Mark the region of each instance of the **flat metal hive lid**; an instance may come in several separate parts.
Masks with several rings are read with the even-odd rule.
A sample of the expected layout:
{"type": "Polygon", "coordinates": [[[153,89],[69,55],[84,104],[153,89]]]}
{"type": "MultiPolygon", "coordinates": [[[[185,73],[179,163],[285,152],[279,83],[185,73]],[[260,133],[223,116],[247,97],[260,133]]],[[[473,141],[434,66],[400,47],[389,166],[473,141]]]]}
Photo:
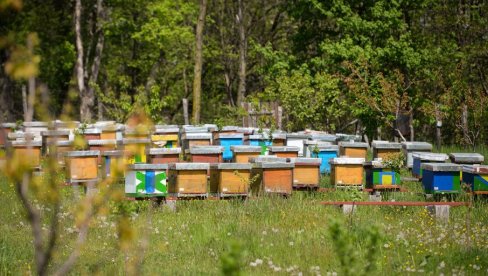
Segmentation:
{"type": "Polygon", "coordinates": [[[219,154],[223,152],[224,151],[224,147],[220,146],[194,146],[189,149],[190,154],[219,154]]]}
{"type": "Polygon", "coordinates": [[[437,172],[444,172],[461,171],[462,167],[461,165],[450,163],[423,163],[421,166],[422,169],[425,170],[437,172]]]}
{"type": "Polygon", "coordinates": [[[433,148],[432,144],[425,142],[402,142],[402,147],[407,150],[411,151],[418,150],[431,151],[433,148]]]}
{"type": "Polygon", "coordinates": [[[150,139],[142,138],[124,138],[122,141],[124,145],[131,144],[150,144],[151,142],[151,140],[150,139]]]}
{"type": "Polygon", "coordinates": [[[252,157],[249,159],[251,164],[252,163],[273,162],[283,162],[283,163],[287,161],[286,158],[278,158],[277,156],[273,155],[267,155],[269,156],[264,156],[252,157]]]}
{"type": "Polygon", "coordinates": [[[139,164],[134,164],[128,165],[128,169],[131,170],[167,170],[168,168],[168,164],[153,164],[137,163],[139,164]]]}
{"type": "Polygon", "coordinates": [[[98,150],[92,150],[90,151],[71,151],[65,152],[65,156],[68,157],[96,157],[100,155],[100,151],[98,150]]]}
{"type": "Polygon", "coordinates": [[[11,143],[13,147],[40,147],[42,146],[42,142],[41,141],[31,140],[25,141],[27,140],[18,140],[16,141],[12,141],[11,143]]]}
{"type": "Polygon", "coordinates": [[[185,140],[211,140],[212,136],[212,134],[210,133],[204,132],[206,133],[185,133],[182,135],[182,139],[185,140]]]}
{"type": "Polygon", "coordinates": [[[80,129],[76,130],[81,134],[101,134],[101,130],[98,128],[88,128],[84,130],[80,129]]]}
{"type": "Polygon", "coordinates": [[[56,141],[55,144],[57,147],[67,147],[72,146],[74,142],[69,140],[65,140],[63,141],[56,141]]]}
{"type": "Polygon", "coordinates": [[[345,134],[341,133],[337,133],[335,134],[338,140],[338,141],[342,141],[351,142],[351,141],[356,142],[361,142],[362,138],[360,135],[345,134]]]}
{"type": "Polygon", "coordinates": [[[463,166],[462,167],[462,171],[467,173],[480,174],[488,174],[488,165],[465,165],[463,166]]]}
{"type": "Polygon", "coordinates": [[[208,133],[208,127],[202,126],[184,126],[183,129],[183,133],[208,133]]]}
{"type": "MultiPolygon", "coordinates": [[[[337,145],[319,145],[321,144],[317,145],[317,147],[319,151],[319,152],[330,151],[334,151],[338,152],[339,150],[339,146],[337,145]]],[[[311,149],[312,151],[313,149],[313,145],[311,149]]]]}
{"type": "Polygon", "coordinates": [[[236,146],[231,146],[231,151],[238,153],[247,152],[261,152],[262,148],[259,146],[253,146],[243,145],[240,145],[236,146]]]}
{"type": "Polygon", "coordinates": [[[254,128],[246,127],[238,127],[237,132],[242,133],[246,135],[252,135],[254,131],[254,128]]]}
{"type": "Polygon", "coordinates": [[[48,123],[46,122],[38,121],[35,121],[31,122],[23,122],[23,126],[26,127],[46,127],[46,128],[48,127],[48,123]]]}
{"type": "Polygon", "coordinates": [[[212,164],[210,165],[213,169],[214,168],[221,170],[249,170],[252,168],[252,164],[248,163],[220,163],[216,164],[212,164]]]}
{"type": "Polygon", "coordinates": [[[311,135],[310,134],[300,133],[288,133],[287,135],[286,133],[286,138],[289,139],[310,139],[311,137],[311,135]]]}
{"type": "Polygon", "coordinates": [[[32,139],[34,138],[34,134],[30,133],[20,132],[11,132],[7,134],[8,139],[12,140],[17,139],[32,139]]]}
{"type": "Polygon", "coordinates": [[[174,163],[169,165],[169,169],[172,170],[208,170],[209,168],[209,163],[174,163]]]}
{"type": "Polygon", "coordinates": [[[239,127],[235,126],[223,126],[220,131],[236,131],[240,128],[239,127]]]}
{"type": "Polygon", "coordinates": [[[122,157],[124,155],[124,151],[120,150],[108,150],[110,151],[106,151],[102,152],[102,156],[107,156],[122,157]]]}
{"type": "Polygon", "coordinates": [[[384,141],[373,141],[372,146],[375,149],[401,149],[402,147],[403,146],[399,143],[384,141]]]}
{"type": "Polygon", "coordinates": [[[339,157],[337,158],[331,158],[329,161],[330,164],[334,164],[347,165],[351,164],[352,165],[361,165],[365,162],[365,158],[357,158],[343,157],[339,157]]]}
{"type": "Polygon", "coordinates": [[[419,159],[423,161],[437,161],[444,162],[449,159],[447,154],[440,153],[420,152],[414,152],[413,151],[412,156],[415,160],[415,158],[419,159]]]}
{"type": "Polygon", "coordinates": [[[290,169],[294,168],[295,165],[291,163],[279,162],[257,162],[259,163],[254,163],[253,166],[255,168],[260,168],[264,169],[268,168],[273,169],[290,168],[290,169]]]}
{"type": "Polygon", "coordinates": [[[241,133],[219,133],[218,135],[218,139],[243,139],[244,137],[245,136],[241,133]]]}
{"type": "Polygon", "coordinates": [[[98,139],[96,140],[88,140],[88,145],[90,146],[94,146],[111,145],[117,145],[117,140],[113,139],[98,139]]]}
{"type": "Polygon", "coordinates": [[[338,139],[335,135],[329,134],[312,134],[311,137],[311,139],[315,140],[328,142],[335,143],[336,143],[338,139]]]}
{"type": "Polygon", "coordinates": [[[299,152],[300,150],[300,148],[295,146],[270,146],[269,148],[270,152],[299,152]]]}
{"type": "Polygon", "coordinates": [[[151,155],[157,155],[174,154],[180,154],[181,152],[181,148],[177,147],[179,148],[151,148],[148,150],[148,154],[151,155]]]}
{"type": "Polygon", "coordinates": [[[272,139],[286,140],[287,138],[287,134],[285,133],[272,133],[272,139]]]}
{"type": "Polygon", "coordinates": [[[339,145],[340,147],[349,148],[368,148],[368,144],[364,142],[340,142],[339,145]]]}
{"type": "Polygon", "coordinates": [[[153,134],[178,134],[180,130],[179,129],[178,127],[172,127],[162,128],[158,128],[157,125],[153,134]]]}
{"type": "Polygon", "coordinates": [[[468,164],[482,163],[484,160],[484,156],[478,153],[450,153],[449,156],[451,160],[455,163],[466,163],[464,164],[470,163],[468,164]]]}
{"type": "Polygon", "coordinates": [[[384,164],[383,164],[382,160],[378,159],[374,159],[376,160],[368,161],[363,163],[364,167],[380,168],[384,168],[384,164]]]}
{"type": "Polygon", "coordinates": [[[288,158],[287,160],[291,163],[297,164],[316,165],[321,165],[321,158],[288,158]]]}
{"type": "Polygon", "coordinates": [[[16,124],[14,123],[1,123],[0,126],[0,128],[15,128],[16,126],[16,124]]]}

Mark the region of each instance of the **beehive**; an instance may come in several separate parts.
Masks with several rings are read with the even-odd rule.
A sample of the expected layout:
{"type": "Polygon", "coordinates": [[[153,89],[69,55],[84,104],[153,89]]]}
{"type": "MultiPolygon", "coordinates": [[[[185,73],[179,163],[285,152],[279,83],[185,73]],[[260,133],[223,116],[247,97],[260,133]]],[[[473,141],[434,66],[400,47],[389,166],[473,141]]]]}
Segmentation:
{"type": "Polygon", "coordinates": [[[423,172],[422,183],[425,193],[430,194],[458,193],[460,192],[460,178],[461,166],[456,164],[448,163],[424,163],[420,166],[423,172]]]}
{"type": "Polygon", "coordinates": [[[188,132],[190,133],[183,133],[182,135],[182,139],[184,147],[183,147],[185,150],[190,149],[194,146],[207,146],[212,145],[212,134],[210,133],[188,132]]]}
{"type": "Polygon", "coordinates": [[[224,148],[223,155],[223,160],[226,161],[231,161],[233,157],[233,153],[231,150],[231,146],[236,146],[243,145],[243,134],[241,133],[219,133],[217,136],[217,140],[215,140],[215,144],[218,145],[222,146],[224,148]]]}
{"type": "Polygon", "coordinates": [[[320,183],[320,172],[321,158],[289,158],[290,163],[294,164],[293,173],[293,188],[318,188],[320,183]]]}
{"type": "Polygon", "coordinates": [[[445,154],[437,153],[415,152],[413,154],[412,152],[413,163],[412,172],[413,176],[414,176],[420,179],[423,175],[423,173],[421,165],[425,163],[444,163],[448,160],[448,156],[445,154]]]}
{"type": "Polygon", "coordinates": [[[335,135],[323,133],[311,133],[310,136],[311,139],[320,142],[327,142],[331,144],[337,144],[338,140],[337,136],[335,135]]]}
{"type": "Polygon", "coordinates": [[[218,140],[221,133],[222,134],[238,134],[238,127],[236,126],[223,126],[220,130],[216,129],[215,128],[213,132],[212,130],[212,138],[214,142],[218,140]]]}
{"type": "MultiPolygon", "coordinates": [[[[298,152],[298,156],[302,157],[303,155],[303,149],[304,145],[303,144],[303,140],[308,140],[310,139],[310,135],[309,134],[295,133],[288,133],[286,136],[286,146],[289,146],[298,147],[299,151],[298,152]]],[[[290,157],[292,156],[288,156],[286,157],[290,157]]]]}
{"type": "Polygon", "coordinates": [[[117,140],[117,132],[121,129],[115,124],[94,124],[101,130],[100,139],[103,140],[117,140]]]}
{"type": "Polygon", "coordinates": [[[254,135],[249,135],[249,137],[248,142],[250,146],[257,146],[261,147],[261,155],[264,155],[268,154],[269,148],[271,145],[272,147],[272,142],[271,138],[266,136],[266,135],[261,134],[258,134],[254,135]]]}
{"type": "Polygon", "coordinates": [[[66,152],[74,150],[73,149],[73,141],[58,141],[54,143],[56,144],[49,146],[46,154],[51,155],[51,153],[56,153],[56,157],[58,161],[61,165],[64,165],[64,156],[66,152]]]}
{"type": "Polygon", "coordinates": [[[346,156],[352,158],[362,158],[366,159],[367,157],[368,144],[363,142],[339,142],[339,155],[342,156],[346,156]]]}
{"type": "Polygon", "coordinates": [[[401,152],[402,146],[400,143],[397,143],[385,141],[374,141],[372,142],[373,154],[373,159],[375,159],[380,158],[385,159],[394,154],[401,152]]]}
{"type": "Polygon", "coordinates": [[[479,165],[483,163],[484,161],[484,156],[478,153],[450,153],[449,156],[451,162],[462,165],[479,165]]]}
{"type": "Polygon", "coordinates": [[[477,193],[481,193],[488,194],[488,165],[463,165],[462,170],[463,177],[462,178],[462,182],[467,184],[472,192],[477,193]]]}
{"type": "Polygon", "coordinates": [[[321,159],[320,172],[323,174],[329,174],[331,171],[331,167],[329,162],[330,160],[339,156],[339,147],[336,145],[320,145],[316,147],[317,152],[312,152],[311,157],[319,158],[321,159]]]}
{"type": "Polygon", "coordinates": [[[382,161],[377,159],[369,162],[365,162],[364,167],[366,174],[366,188],[374,189],[378,189],[393,188],[400,184],[400,174],[391,170],[391,169],[385,167],[382,161]]]}
{"type": "Polygon", "coordinates": [[[99,151],[70,151],[65,153],[65,160],[67,171],[67,179],[69,183],[78,182],[85,182],[94,181],[98,179],[98,160],[100,153],[99,151]]]}
{"type": "MultiPolygon", "coordinates": [[[[98,150],[102,154],[102,156],[105,151],[112,151],[117,149],[117,140],[88,140],[89,150],[98,150]]],[[[100,154],[99,160],[99,164],[103,163],[102,162],[102,158],[100,154]]]]}
{"type": "Polygon", "coordinates": [[[406,161],[406,167],[408,168],[412,168],[413,166],[413,160],[412,153],[415,152],[431,152],[433,147],[430,143],[424,142],[402,142],[402,147],[404,154],[406,158],[405,163],[406,161]]]}
{"type": "Polygon", "coordinates": [[[178,197],[204,197],[208,195],[207,186],[207,176],[209,168],[209,163],[176,163],[169,165],[169,191],[170,195],[178,197]]]}
{"type": "Polygon", "coordinates": [[[275,146],[286,146],[287,142],[287,134],[285,133],[280,133],[274,132],[276,133],[272,133],[272,145],[275,146]]]}
{"type": "Polygon", "coordinates": [[[251,188],[255,194],[270,194],[289,195],[292,193],[293,181],[293,172],[294,164],[278,161],[287,159],[282,158],[276,158],[276,162],[258,162],[253,164],[251,177],[254,181],[251,188]]]}
{"type": "Polygon", "coordinates": [[[0,126],[0,147],[4,147],[8,139],[8,134],[12,132],[13,132],[14,129],[16,125],[13,123],[1,123],[0,126]]]}
{"type": "Polygon", "coordinates": [[[168,168],[168,164],[133,164],[128,166],[125,179],[125,196],[137,198],[158,197],[163,197],[167,196],[168,192],[167,172],[168,168]]]}
{"type": "Polygon", "coordinates": [[[122,150],[114,150],[110,151],[105,151],[101,154],[102,156],[103,161],[102,168],[102,173],[104,178],[111,177],[123,177],[124,173],[125,166],[124,153],[122,150]]]}
{"type": "Polygon", "coordinates": [[[278,156],[276,157],[287,158],[294,158],[299,156],[299,154],[300,148],[293,146],[271,146],[269,149],[269,154],[274,155],[278,156]]]}
{"type": "Polygon", "coordinates": [[[139,126],[131,128],[126,127],[124,131],[124,138],[133,139],[146,139],[150,138],[149,130],[147,126],[139,125],[139,126]]]}
{"type": "Polygon", "coordinates": [[[78,121],[66,121],[54,120],[56,121],[52,121],[49,126],[49,129],[56,130],[65,130],[72,131],[75,129],[79,128],[80,124],[80,122],[78,121]]]}
{"type": "Polygon", "coordinates": [[[313,156],[314,150],[317,150],[319,146],[329,146],[333,144],[330,142],[326,142],[315,140],[303,140],[304,146],[304,152],[303,156],[309,158],[313,156]]]}
{"type": "Polygon", "coordinates": [[[251,167],[252,165],[248,163],[247,164],[239,163],[222,163],[218,164],[210,164],[210,193],[215,194],[221,197],[234,196],[247,196],[249,192],[249,186],[251,167]]]}
{"type": "Polygon", "coordinates": [[[126,156],[126,160],[127,164],[144,163],[148,162],[147,161],[146,148],[150,143],[150,139],[123,139],[122,144],[123,144],[123,148],[126,156]]]}
{"type": "Polygon", "coordinates": [[[189,158],[191,162],[198,163],[219,163],[223,162],[223,158],[222,155],[224,150],[222,146],[193,146],[193,147],[188,150],[187,149],[187,154],[189,154],[189,158]]]}
{"type": "Polygon", "coordinates": [[[58,141],[69,141],[70,131],[66,130],[50,130],[48,131],[42,131],[41,133],[43,146],[43,148],[44,146],[46,151],[48,147],[58,141]]]}
{"type": "Polygon", "coordinates": [[[364,169],[363,164],[366,160],[363,158],[359,158],[341,157],[339,158],[334,158],[329,161],[331,168],[331,174],[330,178],[333,185],[338,186],[362,186],[364,181],[364,169]]]}
{"type": "Polygon", "coordinates": [[[42,141],[12,141],[13,153],[13,158],[22,162],[26,162],[26,165],[33,168],[40,168],[42,141]]]}
{"type": "Polygon", "coordinates": [[[262,152],[262,148],[259,146],[231,146],[231,150],[233,153],[233,162],[236,163],[249,163],[249,158],[254,157],[260,156],[262,152]]]}
{"type": "Polygon", "coordinates": [[[181,148],[149,148],[148,152],[150,163],[155,164],[176,163],[180,161],[181,148]]]}
{"type": "Polygon", "coordinates": [[[153,144],[154,145],[158,147],[171,148],[175,148],[180,147],[179,138],[179,130],[178,126],[170,125],[172,126],[156,126],[156,130],[154,132],[151,136],[151,140],[153,144]]]}
{"type": "Polygon", "coordinates": [[[97,128],[88,128],[86,129],[79,129],[76,131],[83,135],[83,136],[86,141],[93,140],[100,140],[101,138],[101,130],[97,128]]]}
{"type": "Polygon", "coordinates": [[[44,131],[48,131],[48,123],[46,122],[35,121],[33,122],[24,122],[23,124],[23,128],[25,133],[30,133],[34,135],[36,137],[41,137],[41,133],[44,131]]]}

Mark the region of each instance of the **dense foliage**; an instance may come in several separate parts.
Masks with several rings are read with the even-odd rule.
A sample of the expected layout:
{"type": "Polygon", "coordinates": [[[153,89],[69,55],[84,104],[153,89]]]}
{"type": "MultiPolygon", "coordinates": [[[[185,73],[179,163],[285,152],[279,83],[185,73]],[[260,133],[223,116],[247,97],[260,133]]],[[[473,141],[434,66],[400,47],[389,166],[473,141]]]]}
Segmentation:
{"type": "MultiPolygon", "coordinates": [[[[203,53],[201,122],[239,123],[242,114],[240,93],[244,93],[246,102],[278,101],[284,110],[283,126],[289,130],[311,128],[336,132],[359,132],[373,138],[391,139],[395,136],[418,140],[434,140],[437,133],[446,143],[458,142],[470,145],[484,143],[488,137],[488,115],[485,108],[488,103],[488,4],[481,0],[458,1],[406,0],[356,1],[352,0],[234,1],[213,0],[208,2],[204,31],[203,53]],[[436,132],[436,125],[441,123],[442,131],[436,132]]],[[[165,0],[82,0],[81,27],[86,73],[96,64],[97,44],[104,37],[98,76],[86,75],[87,85],[95,91],[94,119],[113,119],[123,122],[135,108],[143,108],[156,123],[183,123],[182,98],[189,98],[192,111],[192,84],[194,73],[195,28],[201,1],[165,0]]],[[[20,56],[30,34],[36,34],[35,56],[40,58],[36,80],[37,86],[47,87],[51,112],[55,117],[62,113],[64,103],[69,99],[79,106],[80,96],[71,97],[69,92],[77,89],[75,71],[77,52],[74,22],[75,1],[25,0],[21,9],[10,7],[1,10],[0,23],[1,48],[0,53],[0,108],[3,121],[22,120],[22,86],[26,85],[26,78],[13,76],[11,60],[20,56]]],[[[2,5],[17,2],[1,0],[2,5]]],[[[80,117],[75,108],[71,115],[80,117]]]]}

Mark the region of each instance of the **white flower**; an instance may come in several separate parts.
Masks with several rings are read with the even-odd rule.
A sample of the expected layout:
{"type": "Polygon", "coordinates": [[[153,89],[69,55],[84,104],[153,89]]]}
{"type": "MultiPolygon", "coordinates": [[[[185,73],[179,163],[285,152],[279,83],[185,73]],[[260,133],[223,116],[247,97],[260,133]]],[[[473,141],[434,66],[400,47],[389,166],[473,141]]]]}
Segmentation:
{"type": "Polygon", "coordinates": [[[389,244],[386,243],[382,246],[385,248],[389,248],[389,244]]]}
{"type": "Polygon", "coordinates": [[[250,266],[255,267],[258,265],[254,262],[252,262],[251,261],[250,266]]]}
{"type": "Polygon", "coordinates": [[[277,272],[281,271],[281,267],[275,267],[273,268],[275,272],[277,272]]]}
{"type": "Polygon", "coordinates": [[[267,235],[267,231],[263,230],[265,231],[262,231],[262,235],[267,235]]]}
{"type": "Polygon", "coordinates": [[[294,242],[290,241],[289,244],[291,246],[295,245],[294,244],[294,242]]]}
{"type": "Polygon", "coordinates": [[[257,259],[256,258],[255,263],[259,265],[263,264],[263,260],[259,259],[257,259]]]}
{"type": "Polygon", "coordinates": [[[439,264],[438,269],[441,269],[445,267],[445,262],[443,261],[440,263],[439,264]]]}

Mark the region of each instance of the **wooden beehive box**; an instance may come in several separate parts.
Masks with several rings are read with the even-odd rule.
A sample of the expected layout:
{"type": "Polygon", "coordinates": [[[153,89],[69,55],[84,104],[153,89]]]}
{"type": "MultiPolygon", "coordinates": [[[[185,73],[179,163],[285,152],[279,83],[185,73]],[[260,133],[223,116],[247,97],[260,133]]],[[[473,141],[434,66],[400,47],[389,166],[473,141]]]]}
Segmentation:
{"type": "Polygon", "coordinates": [[[275,146],[286,146],[287,142],[287,134],[285,133],[272,133],[272,145],[275,146]]]}
{"type": "MultiPolygon", "coordinates": [[[[238,131],[238,127],[236,126],[223,126],[220,130],[214,129],[216,130],[212,131],[212,138],[214,142],[218,140],[220,134],[235,134],[239,133],[238,131]]],[[[218,143],[217,145],[219,145],[218,143]]]]}
{"type": "Polygon", "coordinates": [[[242,133],[243,135],[243,139],[244,145],[248,145],[249,143],[249,136],[252,135],[253,135],[255,129],[254,128],[246,127],[238,127],[237,132],[238,133],[242,133]]]}
{"type": "Polygon", "coordinates": [[[223,155],[223,160],[226,161],[231,161],[233,157],[233,153],[231,150],[231,146],[236,146],[243,145],[243,139],[244,137],[242,133],[219,133],[216,140],[214,140],[214,144],[222,146],[224,148],[223,155]]]}
{"type": "Polygon", "coordinates": [[[269,147],[273,145],[272,142],[271,137],[269,137],[266,135],[261,134],[258,134],[254,135],[249,135],[248,144],[251,146],[257,146],[261,147],[261,155],[267,155],[269,151],[269,147]]]}
{"type": "Polygon", "coordinates": [[[243,145],[241,146],[231,146],[231,150],[233,153],[233,162],[236,163],[249,163],[249,158],[260,156],[262,152],[262,147],[258,146],[251,146],[243,145]]]}
{"type": "Polygon", "coordinates": [[[218,164],[210,164],[210,193],[218,195],[219,197],[238,196],[247,196],[249,192],[249,187],[251,168],[252,165],[248,163],[245,164],[241,163],[222,163],[218,164]]]}
{"type": "Polygon", "coordinates": [[[438,153],[420,152],[414,152],[413,154],[412,152],[413,163],[412,172],[413,176],[418,178],[422,178],[423,174],[422,170],[421,165],[425,163],[444,163],[448,160],[448,156],[445,154],[438,153]]]}
{"type": "Polygon", "coordinates": [[[70,136],[70,131],[66,130],[50,130],[48,131],[42,131],[41,134],[42,138],[43,146],[48,146],[53,144],[57,141],[65,141],[69,140],[70,136]]]}
{"type": "Polygon", "coordinates": [[[73,141],[66,140],[68,141],[59,141],[55,142],[55,144],[50,146],[47,150],[47,154],[50,155],[55,152],[58,162],[62,165],[64,165],[64,156],[66,152],[74,150],[73,149],[73,141]]]}
{"type": "Polygon", "coordinates": [[[424,190],[426,194],[456,194],[461,191],[460,184],[460,178],[461,166],[457,164],[447,163],[424,163],[420,166],[423,172],[422,183],[424,190]]]}
{"type": "Polygon", "coordinates": [[[0,126],[0,147],[4,147],[5,146],[7,141],[8,141],[8,134],[11,133],[12,133],[16,126],[14,123],[1,123],[0,126]]]}
{"type": "Polygon", "coordinates": [[[176,163],[180,161],[181,148],[151,148],[148,150],[148,154],[150,162],[150,163],[155,164],[159,164],[176,163]]]}
{"type": "Polygon", "coordinates": [[[398,187],[400,184],[400,174],[391,170],[391,169],[385,167],[381,159],[377,159],[372,161],[364,163],[364,167],[366,174],[366,188],[373,189],[389,189],[398,187]]]}
{"type": "Polygon", "coordinates": [[[269,154],[274,155],[275,155],[278,157],[287,158],[291,158],[298,157],[299,155],[300,148],[295,146],[271,146],[269,149],[269,154]]]}
{"type": "Polygon", "coordinates": [[[339,142],[339,155],[342,156],[346,156],[352,158],[362,158],[366,159],[367,157],[368,144],[363,142],[339,142]]]}
{"type": "Polygon", "coordinates": [[[331,170],[331,167],[329,162],[330,160],[339,156],[339,147],[336,145],[320,145],[320,144],[315,147],[311,149],[311,157],[318,158],[321,160],[320,171],[323,174],[330,174],[331,170]]]}
{"type": "Polygon", "coordinates": [[[98,139],[105,140],[117,140],[117,132],[120,131],[120,127],[119,127],[115,124],[95,124],[101,131],[100,138],[98,139]]]}
{"type": "Polygon", "coordinates": [[[478,153],[450,153],[449,156],[451,162],[462,165],[481,165],[484,161],[484,156],[478,153]]]}
{"type": "MultiPolygon", "coordinates": [[[[88,140],[89,150],[98,150],[102,154],[106,151],[112,151],[117,149],[118,143],[117,145],[117,140],[88,140]]],[[[100,163],[101,165],[102,161],[101,155],[99,158],[99,165],[100,163]]]]}
{"type": "Polygon", "coordinates": [[[386,141],[373,141],[372,143],[373,155],[373,159],[375,159],[380,158],[385,159],[394,154],[401,152],[403,146],[399,143],[390,142],[386,141]]]}
{"type": "MultiPolygon", "coordinates": [[[[298,147],[299,151],[298,152],[298,156],[302,157],[303,155],[303,149],[304,145],[303,144],[303,140],[310,140],[310,136],[311,137],[309,134],[297,133],[288,133],[286,137],[286,146],[291,146],[298,147]]],[[[292,156],[288,156],[286,157],[290,157],[292,156]]]]}
{"type": "Polygon", "coordinates": [[[151,136],[151,140],[154,146],[158,147],[171,148],[175,148],[180,147],[179,136],[179,130],[178,126],[174,125],[170,125],[166,126],[156,126],[155,130],[151,136]]]}
{"type": "Polygon", "coordinates": [[[103,162],[102,165],[102,176],[105,178],[112,177],[121,178],[124,176],[125,166],[124,152],[121,150],[112,150],[110,151],[105,151],[101,153],[103,162]]]}
{"type": "Polygon", "coordinates": [[[222,146],[193,146],[193,147],[187,150],[186,149],[186,153],[189,158],[190,162],[197,163],[222,163],[223,161],[223,152],[224,150],[222,146]]]}
{"type": "Polygon", "coordinates": [[[337,187],[358,186],[362,186],[364,181],[364,171],[363,164],[366,159],[362,158],[338,157],[340,158],[334,158],[329,161],[331,166],[331,176],[330,174],[331,183],[337,187]]]}
{"type": "Polygon", "coordinates": [[[65,153],[65,161],[67,172],[66,176],[69,183],[82,182],[88,182],[95,181],[99,178],[98,173],[98,160],[100,153],[99,151],[70,151],[65,153]]]}
{"type": "Polygon", "coordinates": [[[208,195],[207,186],[207,177],[209,169],[209,163],[175,163],[173,164],[169,164],[169,195],[177,197],[205,197],[208,195]]]}
{"type": "MultiPolygon", "coordinates": [[[[253,164],[251,176],[253,180],[251,187],[253,193],[258,195],[263,194],[268,194],[289,195],[292,193],[293,181],[293,172],[294,164],[284,162],[258,162],[253,164]]],[[[284,159],[286,161],[284,158],[276,158],[277,161],[284,159]]]]}
{"type": "Polygon", "coordinates": [[[464,165],[462,168],[462,182],[468,185],[471,191],[476,194],[488,194],[488,165],[464,165]]]}
{"type": "Polygon", "coordinates": [[[123,147],[125,154],[127,164],[144,163],[148,162],[147,161],[146,148],[150,143],[150,139],[132,139],[124,138],[122,141],[123,147]]]}
{"type": "Polygon", "coordinates": [[[294,164],[293,173],[293,188],[318,188],[320,183],[320,172],[321,158],[289,158],[290,163],[294,164]]]}
{"type": "Polygon", "coordinates": [[[13,153],[13,158],[23,162],[26,162],[29,167],[36,168],[40,168],[41,164],[41,155],[42,141],[12,141],[13,153]]]}
{"type": "Polygon", "coordinates": [[[320,146],[331,146],[332,144],[333,143],[314,140],[303,140],[304,146],[304,152],[303,157],[309,158],[312,157],[313,153],[314,153],[314,149],[318,148],[320,146]]]}
{"type": "Polygon", "coordinates": [[[36,137],[41,137],[41,133],[44,131],[48,131],[48,124],[47,122],[35,121],[33,122],[24,122],[23,124],[23,128],[25,133],[30,133],[34,135],[36,137]]]}
{"type": "Polygon", "coordinates": [[[133,164],[128,166],[125,179],[125,193],[127,197],[139,198],[158,197],[165,197],[168,193],[168,185],[167,176],[168,164],[133,164]]]}
{"type": "Polygon", "coordinates": [[[431,152],[433,147],[430,143],[424,142],[402,142],[402,147],[405,157],[406,168],[412,168],[413,166],[413,160],[412,153],[415,152],[431,152]]]}
{"type": "Polygon", "coordinates": [[[205,133],[192,132],[188,133],[183,133],[182,135],[182,139],[184,147],[183,147],[185,150],[190,149],[194,146],[208,146],[212,145],[212,134],[210,133],[205,133]]]}

